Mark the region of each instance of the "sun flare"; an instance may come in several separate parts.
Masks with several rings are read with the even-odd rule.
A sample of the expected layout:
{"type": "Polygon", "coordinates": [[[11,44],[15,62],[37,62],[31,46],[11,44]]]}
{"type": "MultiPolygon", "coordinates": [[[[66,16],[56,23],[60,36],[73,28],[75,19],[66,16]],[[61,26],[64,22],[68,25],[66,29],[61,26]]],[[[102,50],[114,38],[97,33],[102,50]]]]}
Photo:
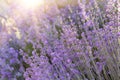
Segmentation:
{"type": "Polygon", "coordinates": [[[27,8],[35,8],[39,6],[44,4],[44,0],[20,0],[20,3],[22,7],[27,8]]]}

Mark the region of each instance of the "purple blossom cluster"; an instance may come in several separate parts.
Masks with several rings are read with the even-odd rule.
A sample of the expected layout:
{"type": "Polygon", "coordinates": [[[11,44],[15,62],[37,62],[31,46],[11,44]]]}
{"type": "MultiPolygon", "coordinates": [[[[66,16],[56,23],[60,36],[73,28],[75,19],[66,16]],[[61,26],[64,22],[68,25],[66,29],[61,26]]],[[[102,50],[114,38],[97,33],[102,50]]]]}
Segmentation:
{"type": "Polygon", "coordinates": [[[120,80],[120,56],[119,51],[120,45],[119,47],[120,42],[119,37],[120,37],[119,26],[120,26],[119,21],[119,2],[116,0],[105,0],[104,2],[95,0],[85,1],[81,2],[78,0],[77,5],[67,5],[61,8],[54,3],[54,4],[49,7],[49,9],[45,9],[41,8],[34,11],[27,12],[21,13],[22,8],[13,13],[17,9],[12,9],[10,16],[14,22],[12,26],[16,27],[20,34],[20,38],[17,37],[13,27],[10,28],[12,32],[8,36],[3,44],[6,46],[1,46],[0,51],[0,80],[120,80]]]}
{"type": "Polygon", "coordinates": [[[8,48],[9,47],[3,47],[5,48],[1,48],[0,51],[0,79],[3,80],[19,80],[24,79],[23,76],[24,68],[22,62],[23,62],[21,58],[20,60],[19,52],[13,48],[12,47],[8,48]]]}

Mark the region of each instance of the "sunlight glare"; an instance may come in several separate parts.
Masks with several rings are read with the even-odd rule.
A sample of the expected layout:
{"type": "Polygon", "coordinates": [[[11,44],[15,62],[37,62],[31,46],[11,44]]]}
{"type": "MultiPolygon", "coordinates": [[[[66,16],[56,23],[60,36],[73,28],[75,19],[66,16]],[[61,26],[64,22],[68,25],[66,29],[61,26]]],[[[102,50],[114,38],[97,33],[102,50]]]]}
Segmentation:
{"type": "Polygon", "coordinates": [[[27,8],[31,8],[29,9],[34,8],[35,8],[39,6],[39,5],[43,5],[44,4],[44,0],[20,0],[20,3],[22,7],[27,8]]]}

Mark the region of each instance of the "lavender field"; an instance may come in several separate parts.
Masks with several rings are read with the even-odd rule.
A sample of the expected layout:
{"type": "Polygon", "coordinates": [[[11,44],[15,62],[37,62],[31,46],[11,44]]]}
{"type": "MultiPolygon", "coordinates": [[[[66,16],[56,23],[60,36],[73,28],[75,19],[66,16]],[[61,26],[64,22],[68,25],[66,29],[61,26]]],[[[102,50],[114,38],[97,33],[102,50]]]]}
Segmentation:
{"type": "Polygon", "coordinates": [[[0,0],[0,58],[0,80],[120,80],[120,0],[0,0]],[[3,2],[1,2],[4,1],[4,5],[3,2]]]}

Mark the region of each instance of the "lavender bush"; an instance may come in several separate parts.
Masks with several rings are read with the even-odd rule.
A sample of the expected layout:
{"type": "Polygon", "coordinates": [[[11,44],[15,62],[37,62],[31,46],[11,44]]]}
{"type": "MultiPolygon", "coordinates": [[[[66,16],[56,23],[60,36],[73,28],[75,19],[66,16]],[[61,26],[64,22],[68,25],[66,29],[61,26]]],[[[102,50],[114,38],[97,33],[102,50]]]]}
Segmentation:
{"type": "Polygon", "coordinates": [[[119,14],[120,14],[119,10],[120,6],[118,0],[107,0],[103,1],[99,0],[93,0],[85,1],[87,0],[82,0],[82,2],[78,0],[74,5],[68,4],[61,7],[61,6],[57,4],[53,1],[52,5],[42,7],[35,10],[26,11],[26,10],[14,4],[10,5],[11,9],[7,19],[3,22],[1,18],[1,26],[0,51],[0,80],[120,80],[120,56],[119,51],[120,53],[119,46],[120,42],[119,41],[120,34],[119,29],[120,24],[119,23],[119,14]]]}

